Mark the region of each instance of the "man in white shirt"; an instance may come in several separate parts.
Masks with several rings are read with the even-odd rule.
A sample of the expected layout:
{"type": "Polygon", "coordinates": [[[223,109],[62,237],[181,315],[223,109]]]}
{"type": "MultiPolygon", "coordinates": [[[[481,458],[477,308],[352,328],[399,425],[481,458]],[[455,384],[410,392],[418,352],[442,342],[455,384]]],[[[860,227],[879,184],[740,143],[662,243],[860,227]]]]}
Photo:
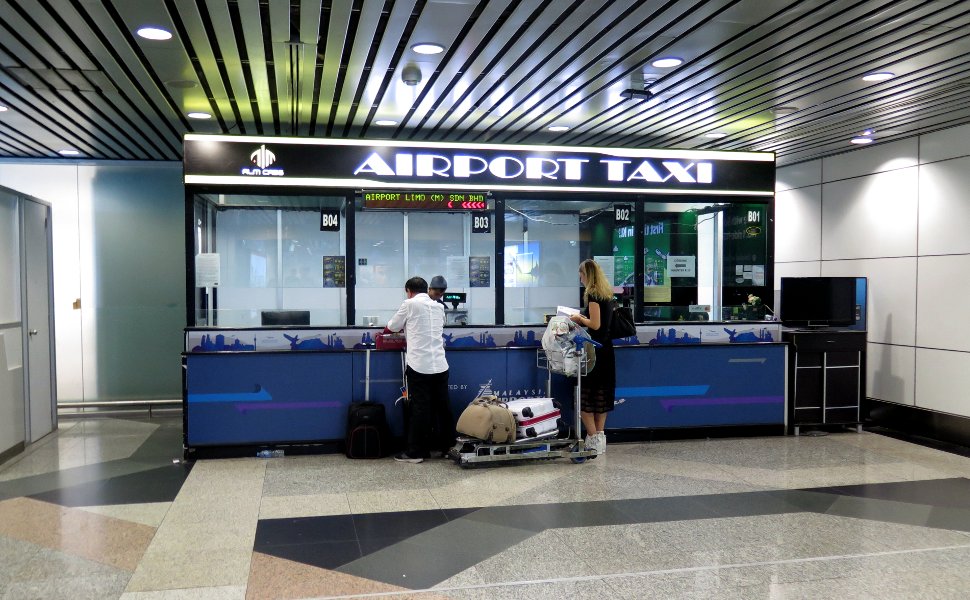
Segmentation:
{"type": "Polygon", "coordinates": [[[445,316],[443,305],[432,300],[428,294],[428,284],[422,277],[413,277],[406,282],[405,287],[407,298],[389,322],[386,329],[394,333],[403,329],[407,340],[406,361],[406,381],[411,414],[406,439],[406,450],[393,458],[401,462],[419,463],[430,456],[430,450],[445,450],[454,440],[454,426],[449,405],[448,388],[449,367],[446,359],[442,336],[445,316]]]}

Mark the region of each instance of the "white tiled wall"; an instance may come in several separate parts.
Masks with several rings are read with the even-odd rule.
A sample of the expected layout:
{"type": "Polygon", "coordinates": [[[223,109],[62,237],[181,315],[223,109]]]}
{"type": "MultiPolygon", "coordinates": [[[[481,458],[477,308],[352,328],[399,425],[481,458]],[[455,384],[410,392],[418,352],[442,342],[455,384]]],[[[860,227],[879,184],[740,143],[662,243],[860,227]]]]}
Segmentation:
{"type": "Polygon", "coordinates": [[[812,226],[821,222],[821,186],[816,185],[776,193],[775,262],[806,261],[819,260],[822,236],[820,226],[812,226]]]}
{"type": "Polygon", "coordinates": [[[917,261],[914,257],[856,260],[822,261],[821,274],[825,276],[862,276],[868,278],[868,314],[867,325],[869,341],[882,343],[913,346],[915,342],[916,330],[916,289],[915,285],[917,261]]]}
{"type": "Polygon", "coordinates": [[[822,187],[822,260],[836,260],[846,258],[867,258],[915,255],[917,223],[917,168],[913,167],[825,184],[822,187]]]}
{"type": "Polygon", "coordinates": [[[967,415],[968,396],[966,390],[970,388],[970,353],[921,348],[916,348],[916,377],[915,406],[960,415],[967,415]]]}
{"type": "Polygon", "coordinates": [[[935,254],[970,253],[970,200],[970,156],[923,165],[919,169],[919,223],[918,250],[920,256],[935,254]]]}
{"type": "Polygon", "coordinates": [[[910,138],[901,141],[885,144],[880,144],[858,151],[849,152],[823,159],[822,172],[824,182],[830,182],[891,171],[918,165],[918,138],[910,138]]]}
{"type": "Polygon", "coordinates": [[[970,417],[970,326],[966,314],[970,296],[970,125],[778,169],[776,190],[776,286],[782,276],[831,275],[865,276],[869,278],[867,395],[881,400],[970,417]]]}
{"type": "Polygon", "coordinates": [[[898,346],[874,343],[869,343],[867,347],[867,381],[866,386],[867,396],[880,399],[884,401],[913,406],[915,404],[914,381],[916,349],[912,346],[898,346]]]}
{"type": "Polygon", "coordinates": [[[967,325],[968,298],[970,298],[970,253],[943,256],[921,256],[918,260],[918,270],[917,295],[919,299],[916,316],[919,327],[917,333],[916,346],[970,352],[970,338],[967,325]]]}

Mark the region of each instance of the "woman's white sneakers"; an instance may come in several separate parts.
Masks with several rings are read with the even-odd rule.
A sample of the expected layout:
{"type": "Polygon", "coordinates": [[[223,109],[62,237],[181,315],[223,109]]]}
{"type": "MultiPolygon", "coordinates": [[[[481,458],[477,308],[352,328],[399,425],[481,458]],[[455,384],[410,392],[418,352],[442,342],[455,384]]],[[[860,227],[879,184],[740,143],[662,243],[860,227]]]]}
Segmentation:
{"type": "Polygon", "coordinates": [[[587,435],[585,438],[585,447],[595,451],[597,455],[605,454],[606,446],[606,437],[604,432],[600,432],[594,435],[587,435]]]}

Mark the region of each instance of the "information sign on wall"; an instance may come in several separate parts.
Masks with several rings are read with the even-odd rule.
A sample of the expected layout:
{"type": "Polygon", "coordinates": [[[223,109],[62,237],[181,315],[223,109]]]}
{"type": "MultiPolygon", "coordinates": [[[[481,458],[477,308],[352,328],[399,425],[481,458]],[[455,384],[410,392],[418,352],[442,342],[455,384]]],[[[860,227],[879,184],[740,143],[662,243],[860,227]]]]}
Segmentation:
{"type": "Polygon", "coordinates": [[[340,232],[340,210],[336,208],[325,208],[321,210],[321,231],[340,232]]]}
{"type": "Polygon", "coordinates": [[[488,212],[476,212],[472,214],[472,233],[491,233],[491,214],[488,212]]]}
{"type": "Polygon", "coordinates": [[[696,256],[667,256],[668,273],[670,277],[696,277],[696,256]]]}

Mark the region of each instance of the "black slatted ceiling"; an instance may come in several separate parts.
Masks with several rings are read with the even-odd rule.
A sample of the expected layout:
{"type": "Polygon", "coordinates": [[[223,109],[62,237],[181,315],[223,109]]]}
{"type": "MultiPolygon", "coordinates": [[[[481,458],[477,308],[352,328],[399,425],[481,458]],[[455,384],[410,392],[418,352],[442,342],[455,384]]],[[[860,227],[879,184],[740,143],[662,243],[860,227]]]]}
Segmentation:
{"type": "Polygon", "coordinates": [[[179,160],[182,135],[186,132],[386,139],[774,151],[783,165],[852,150],[849,139],[869,129],[878,144],[970,122],[970,4],[962,0],[235,0],[103,0],[5,0],[0,3],[0,106],[0,157],[55,157],[69,147],[92,159],[179,160]],[[642,72],[652,79],[650,100],[627,100],[618,95],[642,72]],[[134,34],[142,25],[163,26],[175,35],[170,41],[147,41],[134,34]],[[663,55],[681,56],[686,62],[673,70],[652,68],[649,61],[663,55]],[[436,56],[419,56],[410,47],[420,41],[441,43],[446,51],[436,56]],[[864,83],[860,75],[878,69],[896,72],[894,80],[864,83]],[[401,80],[405,65],[421,70],[421,82],[410,87],[401,80]],[[208,121],[188,119],[192,111],[212,114],[208,121]],[[549,132],[549,125],[568,125],[566,133],[549,132]],[[395,126],[376,125],[379,119],[394,119],[395,126]],[[705,136],[716,131],[728,134],[716,140],[705,136]]]}

